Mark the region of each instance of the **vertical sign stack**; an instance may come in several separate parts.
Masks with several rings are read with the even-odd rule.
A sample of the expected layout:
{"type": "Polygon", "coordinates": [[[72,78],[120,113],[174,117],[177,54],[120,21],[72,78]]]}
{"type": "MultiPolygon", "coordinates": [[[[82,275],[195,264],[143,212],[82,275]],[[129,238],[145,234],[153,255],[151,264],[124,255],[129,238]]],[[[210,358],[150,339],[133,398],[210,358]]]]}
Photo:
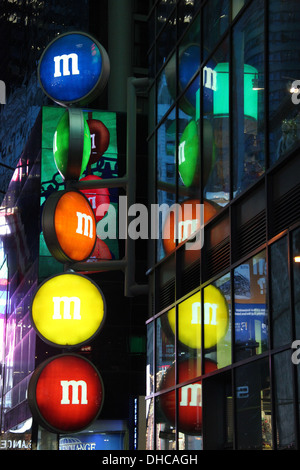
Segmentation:
{"type": "MultiPolygon", "coordinates": [[[[83,116],[82,110],[75,107],[85,105],[94,99],[106,86],[110,69],[108,56],[103,47],[92,36],[79,32],[71,32],[56,37],[45,50],[40,61],[38,71],[39,80],[44,93],[57,103],[66,108],[54,136],[53,152],[56,165],[65,182],[65,190],[52,193],[46,201],[42,216],[42,228],[44,237],[51,255],[59,261],[69,266],[76,262],[85,261],[93,252],[96,242],[96,219],[92,206],[83,192],[72,189],[72,182],[77,182],[88,164],[91,153],[91,135],[88,125],[83,116]]],[[[52,432],[61,433],[77,432],[87,427],[99,414],[103,404],[104,390],[101,376],[93,364],[72,351],[88,342],[98,334],[104,323],[106,312],[105,299],[99,287],[85,275],[75,273],[67,268],[64,273],[47,278],[38,288],[31,304],[31,319],[36,332],[46,343],[67,351],[44,362],[34,371],[29,384],[28,399],[33,416],[40,425],[52,432]]]]}

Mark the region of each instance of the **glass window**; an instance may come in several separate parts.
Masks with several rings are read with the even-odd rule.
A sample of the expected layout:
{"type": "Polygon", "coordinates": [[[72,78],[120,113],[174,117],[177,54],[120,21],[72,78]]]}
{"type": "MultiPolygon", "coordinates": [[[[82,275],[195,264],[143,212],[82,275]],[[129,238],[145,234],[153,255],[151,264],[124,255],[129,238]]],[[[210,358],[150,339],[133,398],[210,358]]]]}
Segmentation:
{"type": "Polygon", "coordinates": [[[233,447],[233,406],[232,381],[231,372],[225,372],[227,373],[218,374],[204,379],[202,393],[203,391],[203,426],[205,430],[204,441],[204,450],[231,450],[233,447]]]}
{"type": "Polygon", "coordinates": [[[154,350],[154,338],[153,334],[154,326],[154,322],[152,322],[147,325],[147,354],[146,377],[146,396],[148,396],[152,393],[154,392],[154,374],[153,369],[154,363],[153,365],[154,358],[153,354],[154,350]]]}
{"type": "Polygon", "coordinates": [[[176,420],[176,391],[170,391],[172,392],[165,393],[161,395],[156,398],[156,450],[175,450],[176,448],[175,419],[176,420]]]}
{"type": "Polygon", "coordinates": [[[299,145],[300,129],[300,115],[299,94],[298,87],[300,83],[293,83],[300,79],[300,51],[299,47],[300,37],[299,22],[300,8],[300,4],[298,0],[279,0],[275,2],[270,2],[269,9],[269,116],[270,138],[270,164],[274,163],[292,149],[299,145]]]}
{"type": "Polygon", "coordinates": [[[154,404],[154,399],[152,398],[148,400],[146,400],[146,450],[153,450],[154,448],[154,407],[153,402],[154,404]]]}
{"type": "MultiPolygon", "coordinates": [[[[178,356],[180,359],[180,364],[178,370],[178,377],[179,383],[184,381],[193,379],[201,375],[201,304],[200,291],[181,302],[178,306],[178,356]]],[[[176,324],[175,309],[173,309],[168,313],[168,318],[172,331],[175,331],[176,324]]]]}
{"type": "Polygon", "coordinates": [[[272,450],[272,432],[270,388],[270,382],[268,362],[268,358],[265,359],[253,362],[236,369],[235,374],[236,406],[236,426],[237,450],[272,450]]]}
{"type": "Polygon", "coordinates": [[[297,339],[300,339],[300,229],[296,229],[292,234],[292,249],[293,271],[293,285],[294,299],[293,299],[295,319],[295,334],[297,339]]]}
{"type": "Polygon", "coordinates": [[[291,449],[295,448],[296,440],[294,421],[295,413],[293,399],[293,381],[291,355],[289,350],[274,356],[274,393],[276,424],[277,450],[291,449]]]}
{"type": "Polygon", "coordinates": [[[273,347],[281,346],[290,342],[291,340],[291,322],[290,299],[290,287],[288,267],[288,246],[287,237],[284,237],[271,245],[270,250],[270,303],[272,323],[273,339],[273,347]]]}
{"type": "MultiPolygon", "coordinates": [[[[199,69],[200,65],[201,54],[200,43],[200,21],[199,16],[194,22],[190,29],[187,32],[180,44],[178,48],[178,92],[181,93],[187,86],[199,69]]],[[[195,102],[195,93],[193,89],[190,91],[191,97],[191,101],[193,105],[193,109],[195,109],[194,100],[195,102]]]]}
{"type": "Polygon", "coordinates": [[[230,196],[229,147],[229,56],[228,41],[226,39],[215,53],[213,57],[208,61],[202,70],[203,92],[202,98],[203,102],[203,127],[202,131],[203,137],[203,173],[204,199],[212,205],[212,208],[218,208],[218,206],[225,206],[229,201],[230,196]]]}
{"type": "Polygon", "coordinates": [[[191,383],[178,389],[178,430],[179,450],[202,450],[203,447],[202,442],[203,414],[202,409],[202,385],[201,380],[194,383],[191,383]]]}
{"type": "Polygon", "coordinates": [[[157,319],[156,330],[156,389],[161,390],[175,385],[175,374],[174,367],[171,367],[175,359],[175,339],[174,335],[170,329],[168,323],[167,314],[163,314],[157,319]]]}
{"type": "Polygon", "coordinates": [[[176,94],[175,89],[176,85],[174,82],[175,80],[174,73],[175,75],[176,59],[175,53],[160,74],[157,81],[157,122],[161,122],[160,121],[164,115],[165,116],[171,106],[174,102],[176,94]]]}
{"type": "Polygon", "coordinates": [[[264,0],[254,0],[234,27],[233,34],[233,85],[232,89],[233,107],[233,156],[234,160],[233,177],[233,191],[235,195],[241,192],[258,179],[264,172],[265,167],[264,152],[264,35],[264,0]]]}
{"type": "Polygon", "coordinates": [[[156,219],[156,225],[152,219],[152,228],[156,227],[157,232],[154,236],[158,238],[157,243],[157,259],[160,260],[174,249],[174,245],[173,234],[169,231],[168,218],[170,212],[169,208],[176,202],[176,129],[175,110],[173,110],[164,121],[159,128],[157,132],[157,213],[153,214],[156,219]]]}
{"type": "MultiPolygon", "coordinates": [[[[193,20],[195,17],[195,15],[200,6],[201,0],[195,0],[189,1],[183,0],[179,2],[178,7],[178,37],[182,36],[181,35],[190,24],[193,20]]],[[[199,22],[200,24],[200,18],[199,15],[195,21],[199,22]]],[[[199,24],[199,28],[200,30],[200,26],[199,24]]]]}
{"type": "Polygon", "coordinates": [[[212,284],[208,286],[204,289],[204,336],[205,358],[213,360],[217,368],[219,369],[228,365],[231,364],[231,289],[230,274],[228,273],[217,280],[212,284]]]}
{"type": "Polygon", "coordinates": [[[235,17],[243,7],[249,0],[232,0],[232,18],[234,19],[235,17]]]}
{"type": "Polygon", "coordinates": [[[156,72],[161,68],[168,58],[173,48],[176,41],[176,18],[174,13],[167,21],[165,26],[162,32],[159,37],[159,39],[156,43],[156,72]]]}
{"type": "Polygon", "coordinates": [[[203,11],[203,37],[204,59],[206,59],[209,53],[212,51],[227,29],[229,24],[229,0],[209,0],[205,5],[203,11]]]}
{"type": "Polygon", "coordinates": [[[235,349],[235,359],[240,360],[262,353],[268,349],[268,318],[267,299],[266,294],[267,290],[266,265],[266,258],[265,251],[262,252],[237,267],[234,271],[234,295],[235,349]]]}
{"type": "Polygon", "coordinates": [[[182,202],[189,199],[197,199],[200,205],[200,192],[199,188],[200,182],[200,140],[199,117],[199,108],[198,104],[200,99],[199,92],[199,77],[195,77],[197,78],[192,82],[179,102],[178,157],[178,202],[182,202]]]}

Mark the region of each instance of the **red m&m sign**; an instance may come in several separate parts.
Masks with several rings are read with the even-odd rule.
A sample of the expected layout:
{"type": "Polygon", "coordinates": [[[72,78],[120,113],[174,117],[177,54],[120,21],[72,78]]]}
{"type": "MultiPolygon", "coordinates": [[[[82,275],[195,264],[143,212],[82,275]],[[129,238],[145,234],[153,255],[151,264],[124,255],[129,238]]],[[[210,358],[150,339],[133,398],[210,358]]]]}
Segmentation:
{"type": "Polygon", "coordinates": [[[63,354],[65,355],[56,356],[41,364],[34,372],[29,383],[28,394],[28,401],[33,416],[43,427],[51,432],[62,433],[78,432],[90,425],[98,415],[103,405],[104,391],[102,380],[100,374],[91,362],[78,355],[72,354],[63,354]]]}

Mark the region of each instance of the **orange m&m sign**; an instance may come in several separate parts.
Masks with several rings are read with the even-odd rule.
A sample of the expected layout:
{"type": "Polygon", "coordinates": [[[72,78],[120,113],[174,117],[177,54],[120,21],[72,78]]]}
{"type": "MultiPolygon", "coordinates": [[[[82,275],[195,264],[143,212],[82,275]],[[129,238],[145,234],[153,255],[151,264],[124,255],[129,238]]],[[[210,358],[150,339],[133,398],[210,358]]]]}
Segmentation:
{"type": "Polygon", "coordinates": [[[86,260],[94,250],[96,239],[96,221],[93,209],[87,198],[81,192],[74,190],[67,190],[58,192],[52,193],[45,204],[42,216],[42,228],[46,244],[52,256],[61,262],[78,262],[86,260]]]}

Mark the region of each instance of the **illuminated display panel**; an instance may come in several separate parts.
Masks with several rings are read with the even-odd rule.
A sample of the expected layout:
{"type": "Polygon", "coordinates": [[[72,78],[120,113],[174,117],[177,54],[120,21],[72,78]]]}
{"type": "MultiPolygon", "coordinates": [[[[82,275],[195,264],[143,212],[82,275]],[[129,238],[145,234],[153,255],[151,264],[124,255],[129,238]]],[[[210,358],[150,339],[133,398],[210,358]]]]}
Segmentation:
{"type": "MultiPolygon", "coordinates": [[[[102,111],[88,110],[83,110],[84,117],[87,122],[96,121],[101,130],[95,135],[92,127],[91,136],[91,156],[86,169],[82,175],[81,179],[93,177],[102,179],[119,177],[118,162],[118,146],[117,117],[116,113],[102,111]],[[93,153],[92,152],[97,152],[97,159],[93,153]]],[[[42,116],[42,145],[41,168],[41,209],[43,209],[46,200],[54,191],[63,191],[65,188],[64,181],[56,166],[53,155],[53,147],[54,135],[61,117],[65,112],[65,108],[53,107],[43,107],[42,116]]],[[[97,238],[94,251],[90,256],[87,261],[91,262],[103,259],[119,259],[119,244],[118,240],[113,238],[102,240],[98,236],[100,225],[104,226],[108,223],[109,217],[114,217],[118,218],[118,188],[111,188],[106,191],[110,200],[109,209],[101,220],[97,220],[97,238]]],[[[61,263],[53,258],[45,242],[43,232],[40,233],[39,256],[39,265],[40,277],[44,278],[62,271],[62,267],[61,263]]],[[[89,190],[84,193],[89,200],[93,208],[95,191],[89,190]]],[[[94,210],[96,218],[98,216],[94,210]]]]}
{"type": "Polygon", "coordinates": [[[40,337],[46,342],[54,346],[68,348],[81,345],[90,340],[97,335],[103,326],[106,314],[106,304],[102,293],[98,286],[88,278],[82,275],[74,273],[64,273],[52,277],[43,282],[39,287],[33,299],[31,307],[31,317],[32,323],[40,337]]]}
{"type": "Polygon", "coordinates": [[[100,412],[103,405],[104,395],[104,389],[102,379],[99,373],[93,364],[80,356],[72,354],[62,354],[42,363],[34,372],[29,383],[28,394],[29,406],[34,417],[43,427],[52,432],[63,433],[77,432],[87,427],[96,419],[100,412]]]}
{"type": "Polygon", "coordinates": [[[43,91],[52,99],[60,104],[67,104],[76,103],[80,105],[86,104],[100,94],[106,85],[110,71],[109,60],[105,49],[93,38],[85,33],[75,32],[71,32],[56,37],[47,47],[43,53],[39,62],[38,73],[39,78],[43,91]]]}

